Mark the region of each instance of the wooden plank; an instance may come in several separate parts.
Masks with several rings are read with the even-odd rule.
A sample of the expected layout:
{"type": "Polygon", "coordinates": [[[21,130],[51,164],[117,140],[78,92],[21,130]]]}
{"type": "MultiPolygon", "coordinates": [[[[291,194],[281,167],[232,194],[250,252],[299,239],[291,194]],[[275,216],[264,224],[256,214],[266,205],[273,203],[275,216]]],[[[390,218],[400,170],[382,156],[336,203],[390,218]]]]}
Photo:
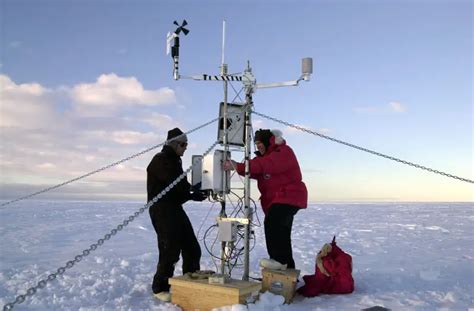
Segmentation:
{"type": "Polygon", "coordinates": [[[169,279],[169,285],[175,285],[187,288],[191,290],[198,289],[206,289],[212,291],[223,293],[233,292],[238,293],[250,293],[257,290],[260,290],[261,284],[256,282],[249,282],[240,280],[232,279],[228,282],[224,284],[209,284],[207,279],[191,279],[184,276],[177,276],[169,279]]]}
{"type": "Polygon", "coordinates": [[[209,311],[215,308],[228,305],[243,304],[252,293],[259,292],[262,284],[254,282],[249,282],[231,279],[226,284],[208,284],[208,279],[202,279],[198,280],[190,279],[184,276],[180,276],[169,279],[169,284],[171,285],[172,303],[177,305],[185,311],[193,311],[197,310],[204,311],[209,311]]]}

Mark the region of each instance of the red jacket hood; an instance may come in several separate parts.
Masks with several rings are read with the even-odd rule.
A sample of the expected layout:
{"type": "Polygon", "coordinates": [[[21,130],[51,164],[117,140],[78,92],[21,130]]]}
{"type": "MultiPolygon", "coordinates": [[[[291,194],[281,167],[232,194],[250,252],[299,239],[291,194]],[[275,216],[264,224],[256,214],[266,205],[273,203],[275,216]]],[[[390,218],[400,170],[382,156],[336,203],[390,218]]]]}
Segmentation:
{"type": "MultiPolygon", "coordinates": [[[[286,204],[301,208],[307,208],[307,190],[305,184],[303,183],[300,168],[296,157],[293,151],[286,143],[282,136],[281,131],[272,131],[274,135],[270,139],[270,143],[264,155],[259,155],[250,161],[250,177],[257,180],[259,190],[261,195],[260,199],[263,210],[266,215],[273,204],[286,204]]],[[[240,162],[237,166],[237,172],[244,177],[245,174],[245,164],[240,162]]]]}
{"type": "Polygon", "coordinates": [[[258,157],[259,156],[265,156],[269,154],[275,150],[277,148],[282,146],[286,146],[286,141],[282,136],[282,132],[278,130],[274,130],[272,131],[273,135],[269,141],[269,146],[266,151],[264,155],[262,155],[258,152],[256,153],[258,157]]]}

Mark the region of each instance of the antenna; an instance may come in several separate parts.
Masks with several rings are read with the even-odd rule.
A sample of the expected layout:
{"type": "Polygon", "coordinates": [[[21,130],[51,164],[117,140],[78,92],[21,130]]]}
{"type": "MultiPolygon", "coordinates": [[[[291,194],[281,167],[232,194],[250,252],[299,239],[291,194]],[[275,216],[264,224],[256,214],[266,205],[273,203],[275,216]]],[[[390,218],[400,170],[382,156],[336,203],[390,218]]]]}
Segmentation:
{"type": "MultiPolygon", "coordinates": [[[[224,131],[227,129],[227,96],[228,82],[233,81],[242,82],[245,93],[245,102],[242,107],[244,123],[244,144],[245,166],[244,193],[244,210],[245,218],[234,218],[231,220],[239,222],[244,226],[244,270],[242,279],[248,282],[249,276],[249,243],[251,230],[251,221],[252,209],[250,205],[250,165],[252,133],[251,114],[253,106],[253,101],[252,94],[259,88],[266,88],[290,86],[297,86],[301,80],[310,81],[310,77],[313,72],[313,63],[312,58],[308,57],[302,59],[302,71],[300,77],[296,80],[263,84],[257,84],[249,60],[242,75],[229,75],[227,64],[225,64],[225,40],[226,20],[223,21],[221,71],[219,75],[205,74],[186,76],[179,74],[179,39],[180,33],[188,34],[189,30],[183,27],[189,24],[184,19],[180,26],[175,20],[173,24],[179,27],[172,34],[168,33],[167,40],[167,52],[172,40],[174,43],[171,50],[174,65],[173,70],[173,76],[175,80],[182,79],[190,79],[202,81],[221,81],[224,83],[223,118],[224,131]]],[[[222,178],[222,192],[215,195],[221,196],[221,201],[222,208],[219,219],[230,221],[225,215],[225,195],[230,185],[226,185],[226,172],[224,172],[222,178]]],[[[222,240],[221,257],[221,274],[224,274],[224,261],[227,247],[225,240],[222,240]]],[[[226,159],[229,145],[226,130],[223,135],[222,139],[225,150],[223,153],[223,159],[226,159]]],[[[230,247],[233,247],[232,241],[230,247]]]]}
{"type": "Polygon", "coordinates": [[[222,59],[221,64],[224,65],[225,63],[225,57],[224,59],[225,51],[225,36],[226,26],[226,22],[227,21],[223,20],[223,24],[222,41],[222,59]]]}

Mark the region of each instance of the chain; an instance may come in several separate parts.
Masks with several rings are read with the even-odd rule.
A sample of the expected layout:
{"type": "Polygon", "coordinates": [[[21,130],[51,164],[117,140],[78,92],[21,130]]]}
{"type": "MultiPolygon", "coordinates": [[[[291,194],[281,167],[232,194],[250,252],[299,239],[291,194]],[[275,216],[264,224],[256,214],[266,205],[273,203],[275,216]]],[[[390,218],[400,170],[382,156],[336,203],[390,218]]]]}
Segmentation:
{"type": "Polygon", "coordinates": [[[289,126],[308,133],[339,143],[350,147],[382,157],[411,166],[431,172],[455,179],[465,182],[470,183],[474,183],[474,181],[470,179],[460,177],[447,173],[434,169],[427,167],[394,157],[387,155],[365,148],[349,143],[330,137],[320,133],[315,132],[297,125],[292,124],[279,119],[275,118],[253,111],[253,113],[270,120],[289,126]]]}
{"type": "MultiPolygon", "coordinates": [[[[108,240],[114,236],[142,213],[156,203],[168,192],[182,180],[192,170],[193,166],[193,164],[181,174],[156,196],[132,215],[131,215],[113,229],[102,238],[98,239],[96,243],[91,244],[89,248],[82,251],[82,253],[75,256],[73,260],[67,261],[65,265],[57,269],[56,272],[49,274],[47,278],[40,280],[37,285],[29,288],[24,295],[18,295],[13,302],[7,303],[2,310],[12,310],[16,304],[20,304],[25,301],[26,298],[34,295],[38,289],[44,288],[47,284],[63,274],[77,263],[81,261],[91,253],[104,244],[108,240]]],[[[220,141],[215,141],[203,154],[203,156],[207,155],[220,141]]]]}
{"type": "Polygon", "coordinates": [[[1,207],[23,200],[27,199],[40,194],[56,189],[74,182],[85,178],[97,173],[118,165],[134,158],[142,155],[161,146],[162,146],[168,142],[175,140],[185,135],[189,134],[202,128],[214,122],[220,118],[216,118],[212,120],[185,133],[168,140],[160,144],[153,146],[133,155],[98,169],[89,173],[83,175],[64,182],[25,196],[6,202],[2,203],[0,206],[1,207]]]}

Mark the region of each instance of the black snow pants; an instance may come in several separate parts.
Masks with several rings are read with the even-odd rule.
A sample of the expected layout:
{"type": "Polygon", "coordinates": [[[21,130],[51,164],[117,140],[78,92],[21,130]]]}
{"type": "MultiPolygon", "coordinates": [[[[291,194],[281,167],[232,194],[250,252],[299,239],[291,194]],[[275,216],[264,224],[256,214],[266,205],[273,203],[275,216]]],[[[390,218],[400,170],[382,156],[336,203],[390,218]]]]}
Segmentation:
{"type": "Polygon", "coordinates": [[[164,291],[169,291],[170,286],[168,283],[168,279],[173,276],[175,264],[179,261],[180,253],[183,259],[182,268],[183,274],[190,272],[194,272],[200,269],[201,249],[196,237],[191,223],[181,205],[165,204],[161,204],[156,206],[152,206],[149,211],[153,226],[157,234],[159,254],[159,260],[157,266],[157,270],[154,276],[152,287],[153,293],[158,293],[164,291]]]}
{"type": "Polygon", "coordinates": [[[285,204],[273,204],[270,208],[268,213],[265,218],[264,223],[265,235],[267,250],[269,257],[283,264],[287,264],[287,268],[294,269],[295,265],[292,252],[291,235],[292,227],[294,216],[300,208],[285,204]]]}

